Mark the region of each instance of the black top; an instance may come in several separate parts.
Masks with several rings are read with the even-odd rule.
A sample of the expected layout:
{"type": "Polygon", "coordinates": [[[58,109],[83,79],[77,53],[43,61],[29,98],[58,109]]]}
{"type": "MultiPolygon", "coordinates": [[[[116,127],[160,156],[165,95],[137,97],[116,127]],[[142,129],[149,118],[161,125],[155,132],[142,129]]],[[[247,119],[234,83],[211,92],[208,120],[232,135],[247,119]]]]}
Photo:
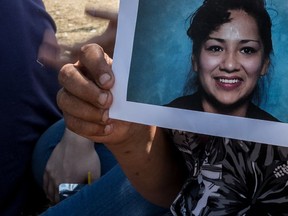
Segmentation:
{"type": "MultiPolygon", "coordinates": [[[[180,97],[172,101],[168,106],[171,107],[179,108],[184,109],[199,111],[203,111],[204,112],[201,101],[201,96],[199,92],[197,92],[192,95],[191,95],[180,97]]],[[[280,121],[274,117],[270,114],[266,112],[260,108],[256,106],[252,103],[250,103],[248,108],[246,117],[249,118],[264,120],[273,121],[280,121]]]]}

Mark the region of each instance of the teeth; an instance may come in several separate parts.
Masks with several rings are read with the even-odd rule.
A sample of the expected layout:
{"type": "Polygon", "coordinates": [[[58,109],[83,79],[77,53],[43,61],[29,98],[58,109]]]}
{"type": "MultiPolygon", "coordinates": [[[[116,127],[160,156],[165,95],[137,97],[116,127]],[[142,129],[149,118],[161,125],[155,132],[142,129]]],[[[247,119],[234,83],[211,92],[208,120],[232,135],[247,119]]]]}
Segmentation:
{"type": "Polygon", "coordinates": [[[225,79],[221,78],[220,81],[220,82],[230,84],[238,83],[240,81],[237,79],[225,79]]]}

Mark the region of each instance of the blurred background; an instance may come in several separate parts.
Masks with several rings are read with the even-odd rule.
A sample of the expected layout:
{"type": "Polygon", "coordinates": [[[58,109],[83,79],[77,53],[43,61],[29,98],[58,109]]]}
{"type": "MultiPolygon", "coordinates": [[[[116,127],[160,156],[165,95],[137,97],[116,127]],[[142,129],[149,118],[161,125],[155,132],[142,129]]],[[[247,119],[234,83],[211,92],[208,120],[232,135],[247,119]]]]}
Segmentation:
{"type": "Polygon", "coordinates": [[[100,8],[104,10],[108,10],[117,11],[119,2],[118,0],[61,0],[43,0],[46,8],[49,13],[53,18],[57,26],[57,37],[60,44],[71,45],[76,42],[80,42],[93,36],[96,34],[101,34],[105,29],[108,24],[106,20],[92,18],[84,14],[85,7],[89,7],[100,8]]]}

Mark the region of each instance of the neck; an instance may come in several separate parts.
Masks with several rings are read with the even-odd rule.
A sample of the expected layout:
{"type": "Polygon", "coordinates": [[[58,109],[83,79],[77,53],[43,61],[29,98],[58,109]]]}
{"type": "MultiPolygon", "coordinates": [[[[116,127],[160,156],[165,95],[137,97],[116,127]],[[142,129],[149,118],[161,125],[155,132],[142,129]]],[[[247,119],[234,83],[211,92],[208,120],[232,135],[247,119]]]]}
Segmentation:
{"type": "Polygon", "coordinates": [[[246,115],[249,104],[249,102],[239,105],[235,104],[236,105],[228,105],[212,104],[208,101],[206,99],[202,99],[202,102],[203,110],[206,112],[218,114],[221,114],[234,116],[245,117],[246,115]]]}

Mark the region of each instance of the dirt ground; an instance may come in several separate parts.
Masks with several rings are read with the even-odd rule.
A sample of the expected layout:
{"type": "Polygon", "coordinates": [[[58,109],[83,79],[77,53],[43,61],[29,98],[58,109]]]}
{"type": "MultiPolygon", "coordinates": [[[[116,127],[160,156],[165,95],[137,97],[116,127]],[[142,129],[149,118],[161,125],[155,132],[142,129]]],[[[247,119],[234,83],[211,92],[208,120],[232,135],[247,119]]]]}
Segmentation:
{"type": "Polygon", "coordinates": [[[90,7],[110,10],[117,11],[119,2],[118,0],[55,0],[43,0],[46,8],[49,13],[53,18],[57,26],[57,34],[56,34],[60,44],[71,45],[76,42],[84,41],[89,38],[97,34],[101,34],[107,26],[107,20],[93,18],[88,16],[84,14],[85,7],[90,7]]]}

